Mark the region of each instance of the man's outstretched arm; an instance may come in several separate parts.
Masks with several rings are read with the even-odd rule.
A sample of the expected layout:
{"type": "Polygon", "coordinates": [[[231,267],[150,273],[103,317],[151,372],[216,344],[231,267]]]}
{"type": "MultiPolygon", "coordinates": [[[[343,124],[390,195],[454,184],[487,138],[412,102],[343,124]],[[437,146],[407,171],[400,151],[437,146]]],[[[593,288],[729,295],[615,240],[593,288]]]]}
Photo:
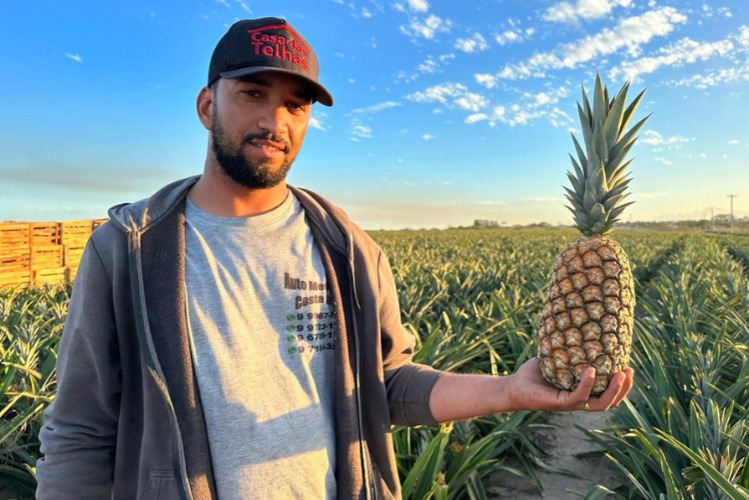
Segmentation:
{"type": "Polygon", "coordinates": [[[584,372],[580,383],[574,391],[566,391],[558,389],[543,379],[538,364],[538,359],[534,358],[524,363],[514,374],[503,376],[443,373],[433,387],[429,401],[431,411],[437,422],[444,422],[472,418],[493,413],[523,410],[538,410],[561,411],[579,410],[602,411],[617,405],[627,394],[632,386],[633,369],[629,368],[623,372],[615,374],[605,392],[596,397],[590,395],[595,376],[594,368],[589,368],[584,372]]]}

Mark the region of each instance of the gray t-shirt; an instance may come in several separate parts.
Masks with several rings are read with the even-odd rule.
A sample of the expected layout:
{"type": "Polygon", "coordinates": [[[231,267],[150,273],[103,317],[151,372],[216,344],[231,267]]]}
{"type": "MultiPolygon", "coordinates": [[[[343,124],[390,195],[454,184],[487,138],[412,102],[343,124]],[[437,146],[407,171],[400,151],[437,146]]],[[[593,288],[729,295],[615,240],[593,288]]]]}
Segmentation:
{"type": "Polygon", "coordinates": [[[220,499],[335,499],[335,450],[333,397],[336,326],[324,269],[299,201],[289,192],[285,201],[273,210],[256,216],[231,218],[215,216],[201,210],[188,200],[186,211],[186,286],[191,349],[206,422],[216,484],[220,499]]]}

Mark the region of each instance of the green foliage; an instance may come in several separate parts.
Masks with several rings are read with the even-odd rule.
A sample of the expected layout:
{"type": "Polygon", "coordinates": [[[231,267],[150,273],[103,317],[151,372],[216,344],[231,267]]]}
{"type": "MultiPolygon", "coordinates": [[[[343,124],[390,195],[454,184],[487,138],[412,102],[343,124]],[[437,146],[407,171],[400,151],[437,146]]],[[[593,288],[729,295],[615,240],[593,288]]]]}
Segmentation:
{"type": "MultiPolygon", "coordinates": [[[[635,275],[638,305],[631,362],[637,372],[634,394],[614,411],[609,431],[585,431],[626,479],[624,486],[615,490],[600,485],[587,492],[584,498],[640,499],[746,498],[749,485],[749,273],[749,238],[738,236],[677,232],[621,230],[616,235],[627,253],[635,275]]],[[[418,343],[414,360],[456,372],[507,375],[535,353],[535,330],[554,258],[560,249],[577,235],[573,229],[539,228],[372,232],[390,258],[399,293],[403,321],[418,343]]],[[[538,431],[549,431],[539,412],[515,412],[444,425],[393,429],[393,439],[405,499],[492,499],[492,483],[500,470],[524,477],[540,491],[542,486],[534,470],[544,464],[545,452],[537,437],[538,431]]],[[[35,489],[34,466],[39,455],[38,433],[43,407],[51,400],[55,387],[54,361],[70,289],[0,289],[0,398],[0,485],[14,485],[18,497],[30,497],[35,489]]]]}
{"type": "Polygon", "coordinates": [[[33,495],[36,485],[34,474],[36,461],[39,456],[38,432],[42,424],[42,410],[52,399],[55,387],[55,376],[54,367],[58,343],[67,308],[69,289],[49,288],[11,288],[0,291],[0,354],[2,361],[0,368],[0,454],[0,484],[14,487],[19,495],[33,495]]]}
{"type": "Polygon", "coordinates": [[[590,438],[600,443],[609,459],[631,480],[617,492],[622,498],[673,499],[704,498],[708,499],[749,498],[746,477],[749,442],[749,320],[747,281],[740,262],[734,258],[742,244],[738,238],[721,244],[715,240],[690,236],[682,237],[677,251],[668,253],[653,277],[639,289],[632,360],[637,375],[635,396],[615,410],[614,427],[609,431],[587,432],[590,438]],[[736,245],[737,252],[728,252],[725,245],[736,245]]]}

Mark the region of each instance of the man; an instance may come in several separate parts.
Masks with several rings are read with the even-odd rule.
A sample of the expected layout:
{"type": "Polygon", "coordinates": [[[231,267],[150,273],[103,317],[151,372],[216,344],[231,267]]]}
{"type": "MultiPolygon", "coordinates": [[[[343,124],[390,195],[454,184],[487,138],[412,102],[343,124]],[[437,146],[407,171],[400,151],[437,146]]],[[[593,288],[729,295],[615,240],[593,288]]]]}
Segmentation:
{"type": "Polygon", "coordinates": [[[374,242],[338,208],[319,195],[285,184],[286,174],[301,146],[313,102],[332,106],[331,94],[318,82],[318,62],[310,45],[283,19],[267,18],[235,22],[213,51],[207,84],[197,96],[197,114],[210,135],[203,175],[172,183],[145,201],[113,207],[109,221],[92,234],[79,267],[58,354],[58,393],[46,412],[40,437],[45,457],[37,462],[38,499],[233,498],[399,498],[400,490],[389,426],[428,424],[520,409],[603,410],[617,404],[632,387],[632,371],[615,375],[605,394],[591,398],[592,368],[574,392],[559,391],[542,380],[536,359],[523,364],[515,374],[503,377],[444,373],[410,362],[414,342],[401,325],[395,287],[386,259],[374,242]]]}

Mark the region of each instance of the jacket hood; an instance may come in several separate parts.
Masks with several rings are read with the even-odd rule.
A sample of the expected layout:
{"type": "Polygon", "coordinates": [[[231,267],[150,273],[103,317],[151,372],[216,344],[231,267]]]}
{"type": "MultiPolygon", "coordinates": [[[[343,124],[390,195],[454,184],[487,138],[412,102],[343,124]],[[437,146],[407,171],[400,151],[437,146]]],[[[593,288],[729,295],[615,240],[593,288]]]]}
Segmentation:
{"type": "Polygon", "coordinates": [[[201,176],[192,176],[166,185],[150,197],[136,202],[118,204],[108,210],[109,219],[125,233],[141,232],[145,231],[176,206],[179,202],[183,201],[187,192],[198,180],[201,176]]]}
{"type": "MultiPolygon", "coordinates": [[[[109,217],[119,229],[126,233],[142,233],[182,203],[189,189],[200,179],[200,174],[170,183],[162,188],[150,197],[135,202],[118,204],[109,209],[108,213],[109,217]]],[[[352,245],[351,222],[346,213],[323,197],[307,190],[288,185],[293,194],[299,199],[307,214],[322,229],[325,236],[342,251],[351,257],[352,245]]]]}

